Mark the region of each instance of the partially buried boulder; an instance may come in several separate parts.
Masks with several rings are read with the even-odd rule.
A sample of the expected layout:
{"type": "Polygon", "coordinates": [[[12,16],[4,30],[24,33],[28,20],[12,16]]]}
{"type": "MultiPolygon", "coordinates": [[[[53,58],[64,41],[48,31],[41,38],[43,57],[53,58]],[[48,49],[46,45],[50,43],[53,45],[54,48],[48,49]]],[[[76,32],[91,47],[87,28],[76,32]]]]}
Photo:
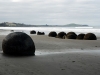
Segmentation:
{"type": "Polygon", "coordinates": [[[74,32],[68,32],[66,35],[72,34],[76,36],[78,35],[74,32]]]}
{"type": "Polygon", "coordinates": [[[30,31],[30,34],[36,34],[36,32],[37,31],[34,30],[30,31]]]}
{"type": "Polygon", "coordinates": [[[52,31],[47,35],[50,37],[56,37],[57,35],[58,34],[54,31],[52,31]]]}
{"type": "Polygon", "coordinates": [[[38,30],[37,35],[45,35],[45,33],[43,32],[39,32],[38,30]]]}
{"type": "Polygon", "coordinates": [[[59,38],[63,39],[64,35],[66,35],[66,33],[64,32],[59,32],[57,36],[57,38],[59,38]]]}
{"type": "Polygon", "coordinates": [[[3,52],[4,54],[13,55],[35,55],[35,45],[33,41],[30,36],[25,33],[21,32],[16,32],[8,34],[4,39],[3,38],[2,45],[3,52]]]}
{"type": "Polygon", "coordinates": [[[82,33],[78,35],[77,38],[79,40],[83,40],[83,39],[85,35],[85,34],[82,33]]]}
{"type": "Polygon", "coordinates": [[[65,39],[76,39],[76,36],[73,34],[69,34],[65,36],[65,39]]]}
{"type": "Polygon", "coordinates": [[[84,36],[84,40],[97,40],[97,38],[95,34],[93,33],[88,33],[84,36]]]}
{"type": "Polygon", "coordinates": [[[77,34],[74,32],[68,32],[64,38],[67,39],[76,39],[77,38],[77,34]]]}

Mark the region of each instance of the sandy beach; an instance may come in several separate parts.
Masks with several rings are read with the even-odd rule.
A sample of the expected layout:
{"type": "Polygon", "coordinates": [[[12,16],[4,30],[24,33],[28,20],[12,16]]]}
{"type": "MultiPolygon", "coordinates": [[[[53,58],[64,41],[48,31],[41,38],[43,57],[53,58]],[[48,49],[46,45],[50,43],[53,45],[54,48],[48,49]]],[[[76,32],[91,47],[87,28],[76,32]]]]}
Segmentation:
{"type": "Polygon", "coordinates": [[[100,37],[98,37],[98,40],[80,40],[62,39],[51,37],[46,36],[48,35],[30,35],[33,40],[35,44],[36,49],[35,56],[20,56],[22,57],[7,56],[3,55],[2,48],[2,42],[3,38],[7,35],[0,35],[0,75],[34,75],[100,75],[100,56],[100,37]]]}

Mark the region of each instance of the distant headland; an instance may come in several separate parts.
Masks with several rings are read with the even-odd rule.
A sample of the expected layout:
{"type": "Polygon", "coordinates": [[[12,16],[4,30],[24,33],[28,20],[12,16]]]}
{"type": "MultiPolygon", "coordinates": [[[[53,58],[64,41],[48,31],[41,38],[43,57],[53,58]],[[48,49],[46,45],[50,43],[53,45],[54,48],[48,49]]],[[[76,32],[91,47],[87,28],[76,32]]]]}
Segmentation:
{"type": "Polygon", "coordinates": [[[88,25],[77,24],[73,23],[64,25],[46,25],[48,24],[44,25],[30,25],[22,23],[18,23],[10,22],[2,22],[4,23],[0,23],[0,27],[88,27],[88,25]]]}

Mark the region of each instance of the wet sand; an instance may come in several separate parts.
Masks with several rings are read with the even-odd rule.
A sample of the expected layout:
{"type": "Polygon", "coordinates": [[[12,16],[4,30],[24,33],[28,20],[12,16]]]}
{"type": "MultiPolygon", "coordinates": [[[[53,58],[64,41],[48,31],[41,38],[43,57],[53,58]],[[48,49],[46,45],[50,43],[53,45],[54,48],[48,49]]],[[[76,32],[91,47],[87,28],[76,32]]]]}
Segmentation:
{"type": "Polygon", "coordinates": [[[2,46],[2,41],[5,36],[3,35],[2,37],[0,34],[0,75],[34,75],[100,75],[100,56],[100,37],[98,37],[98,40],[79,40],[61,39],[57,38],[49,37],[46,35],[30,35],[33,40],[35,44],[36,48],[35,56],[20,56],[22,57],[7,56],[3,55],[2,49],[1,44],[2,46]]]}

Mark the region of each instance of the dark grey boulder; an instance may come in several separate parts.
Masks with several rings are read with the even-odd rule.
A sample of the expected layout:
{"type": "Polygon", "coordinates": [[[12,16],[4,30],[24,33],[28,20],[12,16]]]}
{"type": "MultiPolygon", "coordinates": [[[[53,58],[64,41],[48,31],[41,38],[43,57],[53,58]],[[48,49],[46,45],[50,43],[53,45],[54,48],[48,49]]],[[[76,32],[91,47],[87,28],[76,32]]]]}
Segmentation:
{"type": "Polygon", "coordinates": [[[4,39],[3,38],[2,45],[3,52],[4,54],[13,55],[35,55],[35,45],[33,41],[30,36],[25,33],[21,32],[16,32],[8,34],[4,39]]]}
{"type": "Polygon", "coordinates": [[[78,35],[76,39],[80,40],[84,40],[83,39],[85,35],[85,34],[82,33],[78,35]]]}
{"type": "Polygon", "coordinates": [[[74,32],[68,32],[64,38],[67,39],[76,39],[77,38],[77,34],[74,32]]]}
{"type": "Polygon", "coordinates": [[[45,35],[45,33],[43,32],[39,32],[38,30],[37,35],[45,35]]]}
{"type": "Polygon", "coordinates": [[[63,32],[59,32],[57,36],[55,37],[57,38],[61,38],[62,40],[65,34],[66,36],[66,33],[62,31],[63,32]]]}
{"type": "Polygon", "coordinates": [[[37,31],[34,30],[30,31],[30,34],[36,34],[36,32],[37,31]]]}
{"type": "Polygon", "coordinates": [[[76,36],[77,38],[77,34],[74,32],[68,32],[66,35],[72,34],[76,36]]]}
{"type": "Polygon", "coordinates": [[[65,36],[65,39],[76,39],[76,36],[73,34],[67,34],[69,35],[65,36]]]}
{"type": "Polygon", "coordinates": [[[58,34],[54,31],[52,31],[47,35],[50,37],[56,37],[57,35],[58,34]]]}
{"type": "Polygon", "coordinates": [[[88,33],[84,36],[84,40],[97,40],[97,38],[95,34],[93,33],[88,33]]]}

